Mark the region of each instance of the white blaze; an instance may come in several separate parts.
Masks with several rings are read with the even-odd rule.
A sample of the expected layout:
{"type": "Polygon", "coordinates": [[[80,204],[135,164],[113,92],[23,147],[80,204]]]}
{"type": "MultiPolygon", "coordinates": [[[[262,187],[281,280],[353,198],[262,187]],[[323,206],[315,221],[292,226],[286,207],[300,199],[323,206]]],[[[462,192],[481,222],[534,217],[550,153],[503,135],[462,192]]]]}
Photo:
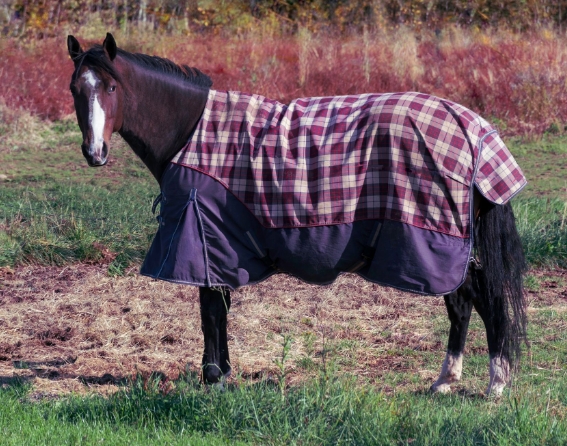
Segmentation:
{"type": "Polygon", "coordinates": [[[92,88],[95,88],[100,81],[91,70],[87,70],[82,76],[86,81],[92,88]]]}
{"type": "Polygon", "coordinates": [[[99,85],[100,81],[92,71],[88,69],[82,76],[92,88],[89,111],[89,124],[93,137],[90,148],[91,154],[93,156],[97,156],[102,157],[102,149],[104,141],[103,135],[105,122],[105,113],[100,104],[96,89],[99,85]]]}

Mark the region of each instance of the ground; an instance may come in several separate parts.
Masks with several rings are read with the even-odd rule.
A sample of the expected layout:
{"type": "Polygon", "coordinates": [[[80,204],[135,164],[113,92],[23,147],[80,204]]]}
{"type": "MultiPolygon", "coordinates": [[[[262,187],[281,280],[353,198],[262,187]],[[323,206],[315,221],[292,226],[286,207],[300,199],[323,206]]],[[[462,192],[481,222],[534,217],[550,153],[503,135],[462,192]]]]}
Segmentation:
{"type": "MultiPolygon", "coordinates": [[[[198,373],[202,349],[197,288],[172,284],[139,276],[133,266],[121,277],[109,277],[106,265],[75,264],[67,267],[26,266],[0,269],[0,382],[7,384],[16,379],[31,381],[34,395],[40,397],[69,393],[111,393],[137,375],[148,376],[155,371],[165,384],[185,372],[198,373]]],[[[288,383],[293,384],[328,366],[378,385],[387,393],[399,385],[424,390],[435,380],[443,359],[449,325],[442,297],[412,295],[369,283],[354,275],[342,275],[333,285],[325,287],[307,285],[289,276],[273,276],[262,284],[232,292],[233,303],[229,318],[229,341],[234,372],[232,380],[265,378],[278,375],[277,361],[283,358],[284,336],[293,339],[289,356],[284,357],[288,383]]],[[[542,308],[564,308],[567,304],[567,271],[532,271],[528,278],[528,297],[530,313],[542,308]]],[[[486,355],[487,349],[483,331],[477,316],[472,323],[465,355],[486,355]]],[[[468,383],[469,391],[481,391],[488,377],[487,373],[478,382],[468,383]]]]}

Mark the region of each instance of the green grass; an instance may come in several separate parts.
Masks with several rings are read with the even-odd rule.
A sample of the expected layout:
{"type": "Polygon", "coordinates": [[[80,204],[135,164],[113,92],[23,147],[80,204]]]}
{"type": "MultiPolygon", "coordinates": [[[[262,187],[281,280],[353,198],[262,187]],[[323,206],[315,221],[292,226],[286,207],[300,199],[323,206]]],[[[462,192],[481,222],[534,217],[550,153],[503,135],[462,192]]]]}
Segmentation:
{"type": "Polygon", "coordinates": [[[559,198],[567,202],[567,137],[563,135],[544,135],[541,139],[525,141],[514,139],[506,142],[526,175],[529,182],[528,187],[523,191],[521,196],[534,197],[559,198]]]}
{"type": "MultiPolygon", "coordinates": [[[[0,186],[0,267],[28,263],[54,264],[59,265],[70,262],[105,260],[105,254],[116,258],[108,271],[119,274],[132,262],[139,262],[148,248],[156,228],[156,223],[150,211],[152,200],[159,191],[156,183],[141,163],[118,136],[113,137],[109,166],[98,169],[88,168],[80,152],[80,134],[73,120],[52,123],[39,123],[28,117],[27,126],[20,123],[20,128],[5,126],[5,135],[0,138],[0,173],[8,177],[0,186]],[[21,131],[33,131],[34,136],[28,144],[21,131]]],[[[565,168],[567,159],[567,136],[546,136],[539,140],[533,141],[510,140],[508,144],[524,170],[529,182],[528,187],[512,202],[529,263],[533,266],[567,266],[567,200],[565,168]]]]}
{"type": "Polygon", "coordinates": [[[118,136],[113,138],[111,152],[111,167],[96,169],[88,168],[80,151],[81,136],[74,121],[63,121],[48,125],[39,126],[38,139],[30,146],[14,145],[17,138],[13,136],[0,145],[0,173],[8,177],[0,185],[0,266],[13,266],[18,264],[33,263],[61,265],[69,262],[86,261],[92,262],[113,260],[108,272],[120,274],[131,262],[139,262],[143,257],[155,232],[157,224],[151,212],[151,204],[160,190],[146,169],[118,136]]]}
{"type": "Polygon", "coordinates": [[[517,226],[521,236],[524,249],[529,264],[537,266],[567,267],[567,201],[559,198],[544,199],[544,198],[533,197],[531,198],[517,198],[513,204],[517,226]]]}
{"type": "MultiPolygon", "coordinates": [[[[143,407],[134,408],[123,404],[106,411],[104,398],[96,397],[81,398],[73,397],[62,400],[45,400],[38,403],[26,401],[27,385],[17,384],[0,389],[0,428],[2,445],[106,445],[147,445],[151,444],[176,445],[214,445],[227,444],[224,440],[205,432],[185,433],[175,429],[171,429],[169,423],[152,423],[151,411],[156,409],[155,405],[147,404],[143,407]],[[128,422],[124,418],[124,413],[133,409],[137,413],[131,412],[128,422]]],[[[136,391],[132,391],[132,397],[121,394],[128,401],[136,402],[136,391]]]]}
{"type": "Polygon", "coordinates": [[[512,139],[507,142],[510,149],[523,170],[528,180],[528,185],[512,203],[514,210],[517,224],[522,240],[528,263],[533,266],[567,267],[567,137],[563,135],[544,135],[541,139],[526,141],[512,139]]]}
{"type": "Polygon", "coordinates": [[[74,184],[68,183],[54,183],[50,186],[42,185],[35,187],[13,187],[0,189],[0,226],[4,226],[0,238],[4,249],[0,250],[0,264],[9,265],[25,263],[62,264],[79,261],[99,261],[106,255],[116,256],[117,263],[141,259],[150,243],[156,225],[150,211],[155,190],[148,184],[129,183],[110,189],[89,184],[74,184]]]}
{"type": "Polygon", "coordinates": [[[567,379],[564,369],[551,378],[541,379],[533,374],[519,380],[510,392],[498,401],[464,393],[445,395],[432,395],[425,391],[384,393],[379,385],[360,384],[352,378],[324,373],[302,385],[287,388],[283,397],[276,382],[269,380],[257,382],[242,381],[223,390],[202,388],[196,375],[188,375],[175,382],[173,391],[161,392],[158,382],[139,379],[110,397],[95,396],[29,401],[26,386],[17,383],[0,390],[0,429],[4,444],[20,444],[24,431],[27,444],[271,444],[333,444],[384,445],[413,444],[417,445],[562,444],[567,443],[567,379]]]}

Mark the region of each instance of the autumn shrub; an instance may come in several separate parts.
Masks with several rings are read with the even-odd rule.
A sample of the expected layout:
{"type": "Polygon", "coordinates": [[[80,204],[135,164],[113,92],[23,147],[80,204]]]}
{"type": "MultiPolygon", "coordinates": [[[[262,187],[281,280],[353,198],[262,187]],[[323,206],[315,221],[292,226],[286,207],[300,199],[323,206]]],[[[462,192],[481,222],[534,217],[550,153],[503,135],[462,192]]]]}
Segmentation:
{"type": "MultiPolygon", "coordinates": [[[[464,29],[450,26],[439,32],[416,32],[408,28],[401,27],[390,31],[368,31],[347,35],[336,35],[332,33],[315,33],[305,28],[294,34],[285,36],[261,30],[240,34],[215,33],[169,36],[153,33],[115,33],[119,46],[127,50],[153,54],[198,67],[214,79],[214,88],[237,90],[261,94],[285,102],[297,97],[415,90],[433,94],[465,105],[498,125],[504,134],[540,134],[550,128],[562,130],[567,120],[567,47],[564,34],[545,28],[520,34],[509,31],[464,29]]],[[[6,39],[0,45],[0,95],[9,107],[23,108],[45,119],[58,119],[73,112],[68,85],[73,66],[66,52],[65,35],[55,39],[31,40],[6,39]]],[[[86,41],[77,33],[86,48],[96,41],[90,40],[86,41]]]]}
{"type": "Polygon", "coordinates": [[[72,104],[68,92],[68,86],[72,70],[72,64],[67,55],[64,41],[54,39],[25,42],[15,39],[7,39],[0,44],[0,96],[8,107],[19,109],[24,109],[45,119],[54,120],[70,113],[72,104]]]}

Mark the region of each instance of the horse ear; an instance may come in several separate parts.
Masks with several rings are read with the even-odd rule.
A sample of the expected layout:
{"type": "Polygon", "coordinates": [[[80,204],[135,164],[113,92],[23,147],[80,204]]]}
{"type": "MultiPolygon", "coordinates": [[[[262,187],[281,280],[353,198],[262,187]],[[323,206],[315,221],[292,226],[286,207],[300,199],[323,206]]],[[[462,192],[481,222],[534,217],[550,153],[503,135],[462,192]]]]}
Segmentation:
{"type": "Polygon", "coordinates": [[[105,52],[111,61],[115,59],[117,52],[117,46],[114,38],[111,33],[107,33],[106,37],[103,43],[103,47],[105,52]]]}
{"type": "Polygon", "coordinates": [[[73,36],[72,35],[68,35],[67,41],[68,51],[71,58],[74,59],[84,52],[83,51],[77,39],[73,36]]]}

